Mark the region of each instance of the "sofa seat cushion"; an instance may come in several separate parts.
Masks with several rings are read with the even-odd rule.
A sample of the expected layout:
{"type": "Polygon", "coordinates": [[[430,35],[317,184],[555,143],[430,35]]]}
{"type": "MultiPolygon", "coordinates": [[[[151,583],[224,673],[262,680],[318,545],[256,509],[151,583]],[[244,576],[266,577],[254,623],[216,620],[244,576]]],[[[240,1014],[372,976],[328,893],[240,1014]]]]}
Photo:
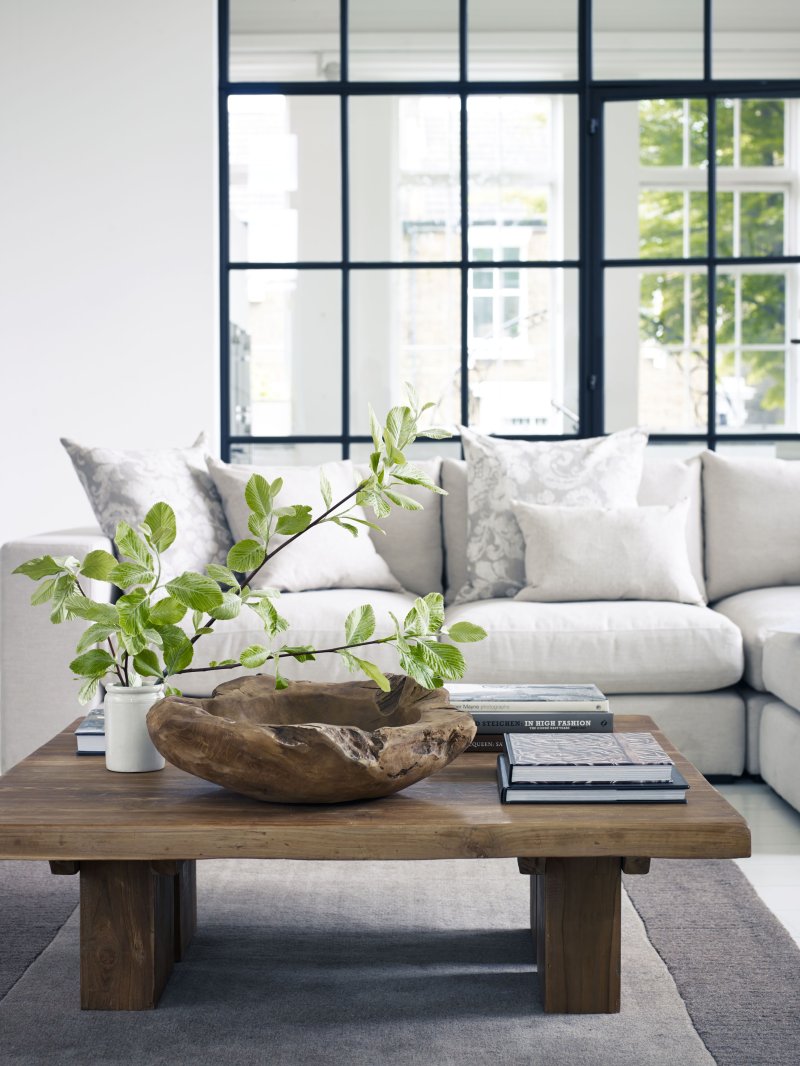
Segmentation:
{"type": "Polygon", "coordinates": [[[778,632],[770,635],[765,642],[763,652],[763,676],[766,690],[777,696],[793,708],[800,710],[800,632],[778,632]]]}
{"type": "Polygon", "coordinates": [[[743,666],[742,637],[732,622],[705,607],[676,603],[631,601],[542,603],[497,599],[450,607],[446,613],[447,624],[467,619],[487,629],[488,640],[464,646],[467,663],[466,681],[478,683],[526,682],[535,683],[596,683],[605,693],[667,693],[715,690],[739,681],[743,666]]]}
{"type": "Polygon", "coordinates": [[[781,586],[743,592],[723,599],[714,605],[714,609],[729,619],[741,630],[744,642],[745,662],[745,679],[757,691],[766,691],[763,672],[763,656],[765,640],[775,631],[800,631],[800,586],[781,586]]]}
{"type": "MultiPolygon", "coordinates": [[[[376,617],[376,637],[387,635],[394,630],[388,612],[394,612],[401,620],[414,602],[414,597],[404,593],[371,589],[329,589],[283,594],[276,603],[280,612],[290,623],[290,630],[271,641],[267,636],[256,615],[245,608],[237,619],[216,623],[213,632],[198,640],[193,666],[205,666],[210,661],[236,657],[248,644],[275,646],[286,643],[324,648],[341,646],[345,642],[344,623],[347,614],[354,608],[364,604],[372,604],[376,617]]],[[[302,665],[289,658],[281,660],[281,673],[289,679],[343,681],[353,679],[340,655],[328,654],[302,665]]],[[[219,683],[254,672],[242,669],[232,669],[211,672],[183,674],[171,682],[188,695],[207,695],[219,683]]],[[[364,647],[360,656],[376,663],[382,670],[398,672],[397,654],[387,646],[364,647]]],[[[268,662],[259,672],[270,673],[272,664],[268,662]]]]}

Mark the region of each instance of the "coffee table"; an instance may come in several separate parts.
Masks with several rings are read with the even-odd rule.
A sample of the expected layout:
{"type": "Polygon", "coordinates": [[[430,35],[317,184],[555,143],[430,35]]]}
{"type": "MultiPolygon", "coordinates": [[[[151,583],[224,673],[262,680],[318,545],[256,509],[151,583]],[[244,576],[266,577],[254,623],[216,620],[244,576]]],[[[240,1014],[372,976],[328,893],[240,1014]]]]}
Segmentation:
{"type": "Polygon", "coordinates": [[[182,960],[196,927],[196,860],[213,858],[356,860],[518,858],[519,870],[531,880],[531,925],[544,1010],[551,1012],[616,1013],[620,1004],[620,872],[647,873],[651,858],[730,858],[750,855],[750,835],[745,821],[645,717],[616,716],[616,730],[653,731],[691,785],[687,804],[571,805],[500,805],[495,782],[495,755],[466,754],[439,773],[391,797],[370,802],[308,807],[265,804],[237,795],[171,767],[155,773],[121,774],[106,771],[103,758],[75,757],[74,724],[0,778],[0,859],[49,859],[53,873],[80,875],[80,1000],[83,1010],[139,1010],[155,1007],[175,962],[182,960]]]}

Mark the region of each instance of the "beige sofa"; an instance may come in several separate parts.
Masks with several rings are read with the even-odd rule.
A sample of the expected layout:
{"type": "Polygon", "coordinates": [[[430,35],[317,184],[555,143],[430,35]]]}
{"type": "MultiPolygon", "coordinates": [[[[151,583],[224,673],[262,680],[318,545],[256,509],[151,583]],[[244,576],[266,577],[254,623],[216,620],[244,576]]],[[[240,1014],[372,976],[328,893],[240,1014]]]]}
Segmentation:
{"type": "MultiPolygon", "coordinates": [[[[388,535],[374,541],[407,593],[340,588],[283,595],[280,607],[293,626],[293,642],[325,647],[340,642],[345,614],[359,603],[372,602],[379,620],[407,610],[416,594],[444,591],[449,621],[470,618],[488,630],[487,641],[466,647],[469,681],[594,682],[609,694],[616,713],[649,713],[705,774],[761,773],[780,793],[800,808],[800,792],[793,769],[800,757],[800,584],[752,589],[724,598],[711,607],[662,602],[542,603],[495,600],[458,605],[452,602],[466,575],[466,469],[463,461],[439,459],[425,463],[431,476],[448,491],[444,498],[424,493],[425,512],[395,512],[384,522],[388,535]]],[[[29,607],[30,583],[10,573],[23,560],[43,553],[80,555],[109,543],[95,530],[42,534],[5,545],[2,550],[2,671],[0,675],[0,750],[5,770],[80,713],[67,666],[81,623],[51,626],[45,609],[29,607]]],[[[707,459],[705,493],[702,459],[671,460],[653,448],[648,452],[639,498],[641,504],[670,503],[687,496],[692,500],[686,539],[695,576],[704,583],[709,573],[720,586],[719,568],[709,553],[715,546],[703,532],[717,528],[737,502],[709,491],[707,459]]],[[[198,644],[196,664],[222,659],[260,637],[244,616],[221,624],[198,644]]],[[[333,655],[303,666],[287,663],[287,676],[347,678],[343,662],[333,655]]],[[[213,684],[208,674],[188,675],[180,681],[185,692],[200,695],[213,684]]],[[[377,648],[374,658],[384,670],[395,666],[390,649],[377,648]]],[[[747,568],[747,560],[733,558],[733,568],[747,568]]],[[[236,676],[228,670],[218,680],[236,676]]]]}

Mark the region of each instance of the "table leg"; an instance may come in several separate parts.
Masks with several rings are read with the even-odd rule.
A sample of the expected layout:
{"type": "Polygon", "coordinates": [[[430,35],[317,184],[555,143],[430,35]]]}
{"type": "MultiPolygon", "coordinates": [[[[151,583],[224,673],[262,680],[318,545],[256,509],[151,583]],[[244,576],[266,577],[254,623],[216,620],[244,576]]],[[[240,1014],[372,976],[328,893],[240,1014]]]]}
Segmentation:
{"type": "Polygon", "coordinates": [[[92,1010],[141,1010],[155,1007],[171,972],[175,958],[176,900],[176,874],[156,872],[148,861],[80,861],[81,987],[81,1008],[92,1010]]]}
{"type": "MultiPolygon", "coordinates": [[[[614,1013],[620,1010],[620,952],[621,904],[620,858],[548,858],[531,869],[531,914],[540,987],[545,1012],[564,1013],[614,1013]]],[[[523,865],[534,860],[520,860],[520,869],[527,872],[523,865]]]]}

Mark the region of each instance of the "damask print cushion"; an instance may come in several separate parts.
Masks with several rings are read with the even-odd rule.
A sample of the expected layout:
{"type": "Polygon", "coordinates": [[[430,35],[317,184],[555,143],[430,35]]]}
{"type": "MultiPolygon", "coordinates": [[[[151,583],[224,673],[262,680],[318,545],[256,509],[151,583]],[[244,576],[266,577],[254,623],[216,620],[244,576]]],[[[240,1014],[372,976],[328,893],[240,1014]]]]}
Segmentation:
{"type": "Polygon", "coordinates": [[[529,442],[497,439],[460,427],[467,466],[468,502],[467,531],[467,582],[455,598],[455,603],[514,596],[525,586],[525,543],[512,506],[512,499],[534,504],[557,504],[561,506],[635,507],[648,437],[645,431],[636,428],[601,437],[582,440],[529,442]]]}
{"type": "Polygon", "coordinates": [[[123,521],[136,528],[154,502],[165,501],[175,510],[178,536],[163,558],[162,579],[168,580],[187,570],[202,572],[207,563],[225,563],[228,551],[233,542],[218,493],[205,465],[206,437],[202,433],[192,446],[186,449],[120,450],[101,447],[87,447],[68,439],[61,440],[73,464],[104,534],[112,538],[118,522],[123,521]]]}

